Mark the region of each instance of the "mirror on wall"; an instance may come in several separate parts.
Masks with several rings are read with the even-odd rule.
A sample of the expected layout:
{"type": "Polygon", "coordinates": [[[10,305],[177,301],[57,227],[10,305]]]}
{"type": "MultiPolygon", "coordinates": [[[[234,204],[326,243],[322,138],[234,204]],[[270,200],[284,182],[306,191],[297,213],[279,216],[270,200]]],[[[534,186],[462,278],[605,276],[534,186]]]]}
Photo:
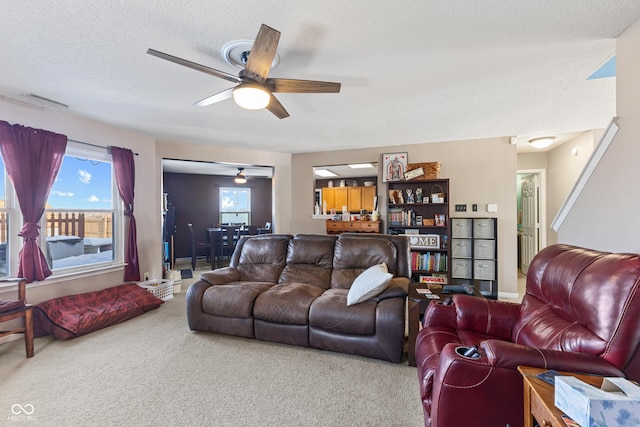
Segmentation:
{"type": "MultiPolygon", "coordinates": [[[[359,211],[372,210],[372,204],[375,197],[377,183],[378,167],[378,162],[366,162],[364,163],[357,163],[333,165],[322,165],[313,167],[314,181],[314,186],[313,207],[315,215],[326,215],[337,211],[339,214],[346,205],[348,211],[352,213],[361,213],[359,211]],[[327,190],[333,188],[338,188],[341,187],[352,187],[357,188],[368,187],[366,194],[371,195],[366,197],[367,204],[361,201],[350,203],[346,192],[342,198],[327,190]]],[[[353,192],[349,191],[354,195],[363,193],[353,192]]]]}

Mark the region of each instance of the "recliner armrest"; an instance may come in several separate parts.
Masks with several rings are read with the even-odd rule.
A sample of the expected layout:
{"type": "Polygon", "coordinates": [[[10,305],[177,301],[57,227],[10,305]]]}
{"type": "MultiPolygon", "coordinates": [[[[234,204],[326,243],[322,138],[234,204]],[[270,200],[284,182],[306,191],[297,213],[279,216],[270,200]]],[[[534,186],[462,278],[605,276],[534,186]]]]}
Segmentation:
{"type": "Polygon", "coordinates": [[[427,308],[426,308],[423,320],[423,327],[446,327],[455,330],[457,327],[456,310],[454,305],[445,305],[440,301],[431,301],[427,308]]]}
{"type": "Polygon", "coordinates": [[[200,275],[200,279],[213,285],[217,285],[240,280],[240,273],[237,269],[230,267],[226,267],[214,270],[204,273],[200,275]]]}
{"type": "Polygon", "coordinates": [[[490,366],[515,369],[519,366],[525,366],[574,372],[590,373],[608,376],[625,376],[623,372],[602,358],[594,355],[576,352],[538,349],[515,343],[491,339],[480,343],[480,353],[486,357],[490,366]]]}
{"type": "Polygon", "coordinates": [[[521,304],[493,300],[465,295],[454,295],[453,300],[456,308],[457,320],[457,329],[472,331],[491,336],[511,342],[512,330],[513,326],[519,318],[521,304]]]}

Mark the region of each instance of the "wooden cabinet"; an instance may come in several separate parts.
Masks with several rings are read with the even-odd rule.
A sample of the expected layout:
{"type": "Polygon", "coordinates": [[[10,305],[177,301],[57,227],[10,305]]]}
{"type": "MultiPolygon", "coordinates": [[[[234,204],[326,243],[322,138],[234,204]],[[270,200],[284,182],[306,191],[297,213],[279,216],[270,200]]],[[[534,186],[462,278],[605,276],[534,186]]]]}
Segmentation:
{"type": "Polygon", "coordinates": [[[497,282],[497,218],[452,218],[451,223],[451,282],[455,285],[469,284],[480,290],[483,295],[489,298],[498,299],[497,282]]]}
{"type": "Polygon", "coordinates": [[[375,186],[362,186],[362,209],[364,209],[369,213],[373,212],[374,208],[374,201],[377,194],[375,186]]]}
{"type": "Polygon", "coordinates": [[[346,232],[367,233],[380,233],[380,221],[342,221],[326,220],[326,230],[327,234],[338,234],[346,232]]]}
{"type": "Polygon", "coordinates": [[[345,205],[350,213],[360,213],[361,209],[366,209],[368,213],[373,211],[374,199],[376,195],[376,186],[367,187],[363,186],[357,186],[353,187],[322,187],[322,195],[323,201],[326,201],[328,214],[332,208],[338,213],[342,212],[342,207],[345,205]]]}
{"type": "Polygon", "coordinates": [[[388,209],[388,234],[397,234],[418,233],[410,236],[412,273],[413,281],[420,281],[421,277],[443,284],[449,283],[449,229],[448,225],[449,217],[449,203],[450,191],[448,179],[437,179],[433,180],[414,180],[388,183],[387,205],[388,209]]]}

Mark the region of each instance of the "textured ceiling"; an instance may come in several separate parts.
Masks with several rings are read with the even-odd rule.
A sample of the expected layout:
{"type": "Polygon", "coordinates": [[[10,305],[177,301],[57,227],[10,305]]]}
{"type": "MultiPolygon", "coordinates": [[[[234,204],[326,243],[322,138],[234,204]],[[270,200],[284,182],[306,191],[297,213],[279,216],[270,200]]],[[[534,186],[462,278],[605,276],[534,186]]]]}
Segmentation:
{"type": "Polygon", "coordinates": [[[539,135],[573,133],[606,126],[615,112],[615,78],[586,79],[615,53],[615,38],[640,16],[640,0],[512,0],[348,1],[206,1],[198,0],[94,1],[3,1],[0,19],[0,95],[21,100],[31,93],[69,105],[68,112],[89,117],[161,139],[282,152],[302,152],[503,136],[514,136],[522,140],[539,135]],[[245,111],[229,100],[202,108],[192,104],[231,85],[226,81],[145,54],[149,47],[233,74],[239,71],[222,60],[221,48],[230,40],[254,38],[262,22],[280,31],[280,63],[269,76],[342,82],[340,94],[277,94],[292,117],[279,121],[267,111],[245,111]]]}

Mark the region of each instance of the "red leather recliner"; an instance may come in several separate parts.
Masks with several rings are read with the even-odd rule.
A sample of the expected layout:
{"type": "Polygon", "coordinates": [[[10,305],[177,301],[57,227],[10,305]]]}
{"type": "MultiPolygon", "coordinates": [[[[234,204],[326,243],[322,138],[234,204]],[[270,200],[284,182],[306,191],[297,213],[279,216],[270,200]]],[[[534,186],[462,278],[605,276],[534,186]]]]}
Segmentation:
{"type": "Polygon", "coordinates": [[[614,254],[565,245],[553,245],[542,250],[533,260],[527,274],[525,295],[521,304],[502,302],[464,295],[454,295],[452,305],[432,303],[425,314],[424,325],[417,338],[416,347],[417,370],[426,426],[439,427],[482,426],[522,426],[524,421],[522,378],[516,368],[521,365],[551,369],[625,377],[640,381],[640,256],[633,254],[614,254]],[[460,347],[478,346],[479,358],[463,357],[460,347]]]}

